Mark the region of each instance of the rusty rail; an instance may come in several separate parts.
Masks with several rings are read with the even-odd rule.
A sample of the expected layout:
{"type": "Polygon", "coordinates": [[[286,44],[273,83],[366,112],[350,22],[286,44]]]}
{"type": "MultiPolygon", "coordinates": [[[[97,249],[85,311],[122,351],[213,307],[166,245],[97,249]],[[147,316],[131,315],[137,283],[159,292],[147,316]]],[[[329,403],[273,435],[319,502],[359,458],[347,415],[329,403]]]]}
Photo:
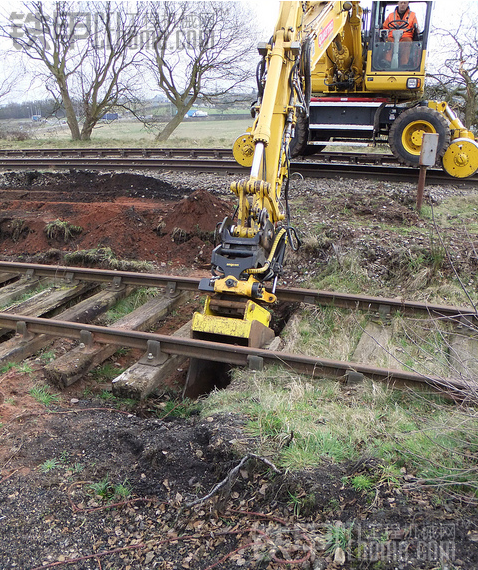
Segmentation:
{"type": "MultiPolygon", "coordinates": [[[[331,291],[327,291],[297,288],[277,288],[276,293],[279,301],[290,302],[301,302],[307,304],[323,306],[333,306],[344,309],[369,311],[377,313],[386,318],[394,312],[401,312],[407,315],[422,315],[445,320],[449,320],[467,326],[476,326],[478,322],[478,314],[474,308],[450,306],[398,299],[377,297],[331,291]]],[[[76,280],[90,281],[108,284],[117,289],[123,285],[164,288],[171,295],[180,290],[198,291],[199,278],[99,269],[65,266],[54,266],[39,264],[0,261],[0,271],[26,275],[31,278],[38,277],[45,277],[63,279],[70,282],[76,280]]]]}
{"type": "Polygon", "coordinates": [[[297,373],[304,374],[314,377],[331,378],[347,380],[352,375],[360,374],[378,381],[383,381],[393,386],[426,387],[459,398],[472,388],[476,390],[476,386],[471,387],[469,383],[461,380],[440,378],[417,373],[387,368],[381,368],[359,363],[338,361],[328,359],[213,342],[128,330],[25,316],[0,313],[0,326],[12,330],[27,339],[33,334],[46,334],[52,336],[79,340],[87,350],[94,342],[141,349],[145,351],[144,362],[153,364],[163,362],[166,355],[178,355],[219,362],[224,362],[237,366],[247,366],[254,370],[260,370],[264,365],[280,364],[297,373]]]}
{"type": "MultiPolygon", "coordinates": [[[[95,170],[123,170],[127,169],[170,170],[198,172],[235,172],[239,175],[247,173],[248,169],[240,165],[227,153],[220,153],[218,149],[184,149],[182,153],[175,149],[163,149],[169,152],[155,152],[143,149],[99,149],[77,150],[66,157],[62,149],[48,149],[43,153],[33,149],[22,154],[0,154],[0,169],[24,169],[73,168],[95,170]]],[[[390,155],[376,155],[369,153],[326,153],[305,161],[293,161],[291,165],[292,171],[299,173],[303,176],[317,178],[336,176],[355,178],[373,178],[399,181],[416,182],[418,178],[418,169],[399,165],[390,155]]],[[[462,186],[476,185],[478,175],[463,179],[452,178],[444,171],[437,169],[429,169],[427,182],[436,184],[453,182],[462,186]]]]}

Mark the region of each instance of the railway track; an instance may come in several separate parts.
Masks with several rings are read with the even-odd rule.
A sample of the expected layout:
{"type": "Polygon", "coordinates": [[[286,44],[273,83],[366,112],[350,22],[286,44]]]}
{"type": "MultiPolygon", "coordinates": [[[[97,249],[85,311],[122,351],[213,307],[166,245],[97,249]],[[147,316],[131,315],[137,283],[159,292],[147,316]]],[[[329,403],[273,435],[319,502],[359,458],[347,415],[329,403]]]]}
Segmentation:
{"type": "MultiPolygon", "coordinates": [[[[122,170],[126,169],[143,170],[173,170],[180,171],[247,174],[248,169],[236,163],[232,156],[232,150],[214,148],[178,149],[130,148],[120,149],[106,148],[104,149],[39,149],[11,150],[5,149],[0,151],[0,169],[8,170],[59,168],[97,170],[122,170]]],[[[418,169],[399,165],[395,158],[387,154],[323,152],[301,161],[292,161],[292,171],[306,177],[322,178],[336,176],[358,178],[372,178],[411,182],[418,182],[418,169]]],[[[478,180],[476,175],[467,179],[454,179],[440,169],[428,169],[427,182],[435,184],[450,183],[466,185],[475,185],[478,180]]]]}
{"type": "MultiPolygon", "coordinates": [[[[321,378],[355,379],[364,376],[398,386],[427,387],[462,399],[470,388],[469,382],[459,379],[435,377],[414,372],[377,367],[358,362],[346,362],[279,351],[251,348],[153,333],[121,327],[104,327],[85,322],[76,322],[88,314],[88,299],[83,299],[82,317],[71,318],[72,307],[50,319],[44,316],[19,314],[13,310],[0,312],[0,330],[16,331],[16,336],[7,342],[8,350],[0,350],[0,361],[22,359],[38,350],[39,339],[45,344],[55,337],[74,339],[80,342],[75,358],[83,357],[95,362],[95,357],[90,357],[96,345],[130,347],[142,350],[144,355],[140,362],[157,379],[170,365],[171,359],[195,357],[215,362],[223,362],[236,366],[246,366],[258,370],[267,365],[280,363],[295,372],[321,378]],[[70,310],[70,317],[65,315],[70,310]]],[[[73,287],[80,283],[109,285],[109,294],[113,296],[130,287],[157,287],[165,290],[165,307],[180,301],[182,292],[197,291],[199,279],[161,275],[8,262],[0,262],[0,274],[5,283],[20,277],[22,283],[39,279],[60,280],[73,287]]],[[[276,291],[279,301],[295,302],[369,311],[380,314],[384,320],[396,310],[409,315],[424,315],[455,322],[459,327],[476,328],[476,313],[468,308],[437,305],[399,300],[302,289],[280,289],[276,291]]],[[[97,298],[91,297],[90,306],[97,306],[97,298]]],[[[0,304],[4,289],[0,287],[0,304]]],[[[100,295],[96,289],[92,289],[92,293],[100,295]]],[[[173,368],[178,364],[173,360],[173,368]]],[[[142,375],[150,374],[143,370],[142,375]]]]}

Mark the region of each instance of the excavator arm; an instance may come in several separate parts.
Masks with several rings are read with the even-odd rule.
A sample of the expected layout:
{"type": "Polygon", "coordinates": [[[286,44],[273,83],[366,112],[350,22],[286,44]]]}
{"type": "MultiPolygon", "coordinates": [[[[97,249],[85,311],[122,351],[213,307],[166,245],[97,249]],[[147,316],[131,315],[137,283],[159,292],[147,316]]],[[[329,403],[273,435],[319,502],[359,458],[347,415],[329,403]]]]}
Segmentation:
{"type": "MultiPolygon", "coordinates": [[[[265,303],[273,303],[275,286],[282,269],[285,245],[296,243],[296,237],[290,225],[287,203],[287,194],[290,165],[290,148],[299,116],[307,116],[310,96],[306,91],[311,69],[333,42],[343,51],[339,36],[348,20],[354,17],[359,23],[361,11],[358,2],[281,2],[278,21],[270,43],[259,45],[259,52],[263,57],[259,82],[259,99],[254,108],[254,123],[249,132],[239,138],[234,147],[234,155],[239,162],[252,168],[247,178],[232,183],[231,190],[239,199],[235,219],[225,218],[219,230],[219,243],[212,255],[213,278],[202,281],[200,288],[205,291],[250,297],[265,303]],[[272,292],[266,292],[264,282],[273,281],[272,292]]],[[[360,26],[357,32],[360,42],[360,26]]]]}
{"type": "MultiPolygon", "coordinates": [[[[252,128],[238,139],[234,146],[234,156],[239,163],[250,167],[249,177],[231,183],[231,191],[239,198],[234,216],[225,218],[218,229],[218,244],[211,255],[212,276],[201,280],[199,289],[209,294],[203,310],[193,316],[192,337],[201,339],[235,343],[261,347],[275,336],[269,326],[271,314],[268,307],[276,301],[275,288],[282,271],[286,246],[298,247],[300,241],[290,223],[288,207],[288,185],[290,174],[290,149],[299,117],[307,117],[310,95],[310,70],[333,42],[336,50],[347,57],[340,37],[347,22],[360,22],[361,9],[358,2],[281,2],[278,20],[270,42],[258,45],[262,60],[259,65],[258,82],[259,99],[253,108],[254,120],[252,128]]],[[[193,360],[189,369],[188,384],[192,385],[207,363],[193,360]]],[[[356,42],[360,45],[360,25],[358,25],[356,42]]]]}

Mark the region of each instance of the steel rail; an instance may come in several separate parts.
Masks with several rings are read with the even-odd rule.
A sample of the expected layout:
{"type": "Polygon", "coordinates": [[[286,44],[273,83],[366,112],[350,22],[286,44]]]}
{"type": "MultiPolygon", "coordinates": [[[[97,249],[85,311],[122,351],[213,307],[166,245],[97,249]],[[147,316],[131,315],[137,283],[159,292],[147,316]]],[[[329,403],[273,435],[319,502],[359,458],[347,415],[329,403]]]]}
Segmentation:
{"type": "Polygon", "coordinates": [[[22,274],[30,279],[38,277],[49,277],[55,279],[63,279],[69,282],[77,280],[91,281],[106,284],[111,284],[116,288],[126,285],[142,287],[157,287],[167,289],[169,294],[173,294],[176,289],[180,290],[197,291],[200,279],[196,278],[153,274],[102,269],[96,269],[79,267],[59,266],[0,261],[0,270],[12,273],[22,274]]]}
{"type": "MultiPolygon", "coordinates": [[[[232,149],[224,148],[169,148],[144,148],[130,147],[128,148],[90,148],[82,149],[78,148],[22,149],[0,149],[0,158],[26,158],[30,157],[43,158],[99,158],[112,157],[129,159],[138,158],[146,158],[151,159],[163,157],[170,158],[176,157],[233,159],[232,149]]],[[[387,163],[398,164],[397,159],[392,154],[357,152],[324,151],[309,156],[303,161],[315,163],[328,162],[375,164],[382,164],[387,163]]]]}
{"type": "MultiPolygon", "coordinates": [[[[58,168],[98,170],[146,169],[153,170],[165,169],[169,170],[216,173],[221,171],[243,175],[248,173],[249,169],[228,158],[223,159],[211,158],[196,158],[192,157],[180,158],[156,157],[152,158],[136,157],[94,157],[90,158],[68,157],[47,157],[39,158],[35,156],[28,158],[0,158],[0,169],[11,169],[32,168],[37,169],[58,168]]],[[[337,162],[295,161],[291,163],[292,172],[296,172],[305,177],[320,178],[334,176],[353,178],[371,178],[413,182],[418,182],[419,171],[415,168],[400,166],[376,164],[358,164],[357,160],[353,163],[337,162]]],[[[457,179],[438,169],[427,169],[427,183],[439,184],[452,182],[464,186],[476,185],[478,179],[477,175],[464,179],[457,179]]]]}
{"type": "MultiPolygon", "coordinates": [[[[232,149],[199,147],[193,148],[153,147],[109,148],[58,148],[36,149],[0,149],[0,168],[21,167],[68,167],[72,166],[95,169],[102,168],[171,168],[183,170],[198,169],[205,171],[217,170],[217,165],[202,163],[212,159],[220,159],[223,169],[240,171],[245,170],[233,160],[232,149]],[[186,159],[193,160],[194,164],[188,166],[182,163],[186,159]],[[161,162],[170,159],[176,162],[161,162]]],[[[391,167],[400,163],[392,154],[363,152],[323,151],[310,156],[303,160],[297,160],[292,163],[294,169],[304,175],[318,177],[334,174],[365,177],[376,176],[382,178],[385,171],[366,167],[378,166],[386,169],[385,173],[391,175],[394,180],[405,180],[416,179],[417,169],[404,166],[391,167]],[[357,168],[358,164],[364,166],[366,171],[357,168]],[[339,169],[338,164],[350,166],[339,169]],[[317,170],[317,164],[322,164],[321,168],[317,170]]],[[[475,184],[478,179],[478,175],[465,179],[455,179],[439,169],[428,169],[428,182],[440,183],[452,180],[461,185],[475,184]]]]}
{"type": "MultiPolygon", "coordinates": [[[[397,311],[407,315],[420,314],[436,318],[452,320],[466,326],[476,326],[478,322],[478,312],[473,308],[451,306],[399,299],[378,297],[330,291],[296,288],[279,288],[275,290],[279,301],[324,306],[332,306],[345,309],[369,311],[377,313],[385,319],[397,311]]],[[[63,279],[67,281],[80,280],[111,284],[117,288],[123,285],[128,285],[142,287],[158,287],[167,289],[169,294],[174,294],[176,290],[198,291],[200,278],[100,269],[0,261],[0,271],[26,275],[30,278],[37,277],[45,277],[63,279]]]]}
{"type": "Polygon", "coordinates": [[[461,380],[440,378],[417,373],[387,368],[380,368],[353,362],[347,362],[315,357],[193,339],[150,333],[33,317],[0,313],[0,327],[14,330],[27,338],[32,334],[41,334],[78,340],[84,344],[86,351],[91,343],[110,344],[140,349],[145,351],[146,361],[162,363],[168,355],[178,355],[218,362],[223,362],[236,366],[248,366],[252,369],[259,370],[265,365],[280,364],[297,373],[304,374],[314,377],[346,378],[351,374],[360,374],[378,381],[384,381],[393,385],[416,387],[426,386],[441,392],[463,398],[469,389],[476,389],[475,385],[461,380]]]}
{"type": "MultiPolygon", "coordinates": [[[[14,158],[37,157],[116,157],[127,158],[140,157],[145,158],[166,157],[181,157],[228,158],[233,158],[232,148],[206,148],[202,147],[190,148],[154,148],[126,147],[124,148],[54,148],[32,149],[0,149],[0,157],[14,158]]],[[[357,152],[324,151],[308,156],[307,161],[325,162],[335,160],[350,162],[367,162],[378,163],[387,162],[398,163],[397,159],[392,154],[357,152]]]]}
{"type": "Polygon", "coordinates": [[[232,158],[233,154],[232,149],[226,148],[206,148],[202,147],[190,148],[173,148],[175,147],[162,148],[148,147],[150,148],[132,147],[126,147],[124,148],[53,148],[31,149],[0,149],[0,157],[8,157],[12,158],[17,157],[23,158],[28,157],[119,157],[125,158],[136,157],[153,158],[156,157],[189,157],[232,158]]]}
{"type": "Polygon", "coordinates": [[[151,158],[137,157],[87,157],[50,157],[10,158],[1,158],[0,163],[0,168],[18,168],[23,167],[43,169],[52,167],[63,168],[108,169],[146,168],[150,169],[199,170],[204,171],[231,170],[242,172],[248,170],[233,160],[227,159],[180,157],[176,158],[160,157],[151,158]]]}

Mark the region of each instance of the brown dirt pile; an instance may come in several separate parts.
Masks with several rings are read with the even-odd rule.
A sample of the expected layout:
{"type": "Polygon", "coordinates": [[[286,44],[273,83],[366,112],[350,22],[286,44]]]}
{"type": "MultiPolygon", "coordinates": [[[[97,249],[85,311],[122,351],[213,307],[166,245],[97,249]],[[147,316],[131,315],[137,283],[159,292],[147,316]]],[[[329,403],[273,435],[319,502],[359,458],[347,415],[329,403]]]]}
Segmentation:
{"type": "MultiPolygon", "coordinates": [[[[178,194],[185,195],[184,189],[167,192],[172,186],[149,177],[135,176],[134,191],[129,192],[133,175],[113,175],[107,178],[99,176],[96,189],[93,193],[89,184],[81,192],[71,180],[67,190],[62,188],[60,194],[52,191],[59,187],[57,181],[51,186],[43,184],[50,194],[45,196],[48,201],[31,201],[26,199],[3,201],[0,216],[0,254],[3,259],[22,256],[24,260],[42,261],[42,255],[48,252],[47,261],[61,262],[65,253],[77,250],[87,250],[109,247],[118,258],[155,262],[164,267],[165,265],[202,268],[209,265],[215,226],[232,210],[229,203],[203,190],[198,190],[177,202],[169,201],[178,194]],[[80,233],[65,238],[61,235],[53,237],[47,236],[47,225],[57,220],[82,228],[80,233]],[[161,192],[163,198],[160,202],[151,196],[161,192]],[[62,201],[67,193],[69,201],[62,201]],[[134,193],[139,198],[130,198],[134,193]]],[[[81,182],[85,177],[84,173],[79,178],[81,182]]]]}

